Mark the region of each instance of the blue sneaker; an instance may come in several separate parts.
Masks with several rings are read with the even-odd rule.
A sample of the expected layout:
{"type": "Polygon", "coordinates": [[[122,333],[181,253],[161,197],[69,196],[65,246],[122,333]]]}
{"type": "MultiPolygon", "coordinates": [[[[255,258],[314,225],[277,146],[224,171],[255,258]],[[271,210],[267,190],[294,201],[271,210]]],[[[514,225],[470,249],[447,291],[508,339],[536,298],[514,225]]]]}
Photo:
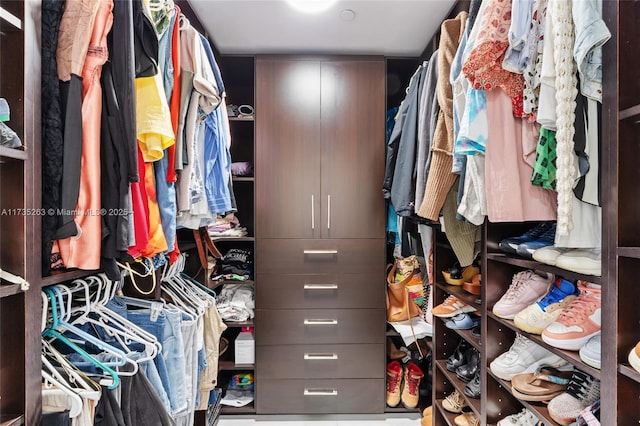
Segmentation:
{"type": "Polygon", "coordinates": [[[541,235],[536,239],[532,241],[524,242],[518,245],[516,251],[518,255],[528,259],[533,259],[533,253],[537,250],[544,247],[553,246],[555,239],[556,224],[552,223],[548,229],[541,235]]]}
{"type": "Polygon", "coordinates": [[[530,305],[515,315],[514,320],[514,324],[520,329],[526,332],[540,335],[546,327],[557,320],[563,309],[567,307],[581,292],[576,285],[570,281],[558,277],[555,283],[551,285],[547,294],[536,302],[530,305]]]}
{"type": "Polygon", "coordinates": [[[517,249],[520,244],[527,242],[536,240],[546,232],[549,230],[552,225],[555,227],[555,222],[541,222],[541,223],[519,236],[506,238],[500,241],[499,246],[500,250],[508,254],[517,254],[517,249]]]}

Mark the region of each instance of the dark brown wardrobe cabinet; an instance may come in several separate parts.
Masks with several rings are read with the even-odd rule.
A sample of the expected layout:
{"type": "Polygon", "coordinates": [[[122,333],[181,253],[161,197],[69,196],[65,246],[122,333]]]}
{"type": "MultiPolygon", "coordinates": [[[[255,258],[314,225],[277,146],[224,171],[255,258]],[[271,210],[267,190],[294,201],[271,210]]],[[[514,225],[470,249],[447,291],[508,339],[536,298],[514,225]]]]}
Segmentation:
{"type": "Polygon", "coordinates": [[[384,300],[385,228],[384,202],[380,190],[384,168],[385,142],[385,63],[383,58],[360,57],[316,58],[257,56],[256,61],[256,368],[256,413],[261,414],[290,413],[383,413],[385,404],[385,304],[384,300]]]}

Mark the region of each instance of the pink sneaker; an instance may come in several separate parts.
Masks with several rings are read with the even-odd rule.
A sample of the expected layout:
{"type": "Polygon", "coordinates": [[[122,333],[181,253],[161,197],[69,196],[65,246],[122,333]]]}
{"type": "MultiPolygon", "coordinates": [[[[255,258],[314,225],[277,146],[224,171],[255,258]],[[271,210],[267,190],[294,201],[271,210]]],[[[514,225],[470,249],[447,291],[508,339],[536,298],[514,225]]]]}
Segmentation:
{"type": "Polygon", "coordinates": [[[590,338],[601,332],[601,286],[580,281],[579,280],[578,285],[580,292],[579,296],[570,303],[561,313],[559,317],[542,332],[542,339],[547,343],[557,348],[576,351],[583,347],[590,338]]]}
{"type": "Polygon", "coordinates": [[[545,278],[530,270],[526,270],[517,273],[513,276],[511,285],[503,296],[497,301],[493,307],[493,313],[500,318],[509,319],[513,319],[517,313],[523,310],[538,299],[546,294],[550,286],[554,281],[554,275],[550,273],[545,273],[545,278]]]}

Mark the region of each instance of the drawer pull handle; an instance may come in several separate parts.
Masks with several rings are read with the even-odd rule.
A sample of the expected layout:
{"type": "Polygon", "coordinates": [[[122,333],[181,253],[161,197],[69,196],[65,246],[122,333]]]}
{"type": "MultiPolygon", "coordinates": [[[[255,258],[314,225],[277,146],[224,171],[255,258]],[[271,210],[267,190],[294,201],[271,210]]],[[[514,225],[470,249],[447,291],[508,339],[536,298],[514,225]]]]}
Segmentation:
{"type": "Polygon", "coordinates": [[[314,230],[315,228],[315,220],[314,207],[315,205],[314,200],[314,196],[312,193],[311,198],[311,229],[314,230]]]}
{"type": "Polygon", "coordinates": [[[307,396],[335,396],[339,395],[337,389],[325,389],[321,388],[319,389],[309,388],[305,388],[304,391],[304,395],[307,396]]]}
{"type": "Polygon", "coordinates": [[[305,319],[304,321],[304,325],[336,325],[338,324],[338,320],[336,319],[305,319]]]}
{"type": "Polygon", "coordinates": [[[307,360],[337,360],[338,358],[338,354],[334,353],[305,353],[304,355],[304,359],[307,360]]]}
{"type": "Polygon", "coordinates": [[[338,284],[331,283],[329,284],[304,284],[304,289],[307,290],[325,290],[338,289],[338,284]]]}
{"type": "Polygon", "coordinates": [[[328,231],[330,229],[331,219],[331,195],[327,195],[327,202],[328,206],[327,211],[328,209],[327,218],[327,227],[328,231]]]}
{"type": "Polygon", "coordinates": [[[338,254],[338,250],[313,250],[305,249],[304,252],[305,256],[307,254],[338,254]]]}

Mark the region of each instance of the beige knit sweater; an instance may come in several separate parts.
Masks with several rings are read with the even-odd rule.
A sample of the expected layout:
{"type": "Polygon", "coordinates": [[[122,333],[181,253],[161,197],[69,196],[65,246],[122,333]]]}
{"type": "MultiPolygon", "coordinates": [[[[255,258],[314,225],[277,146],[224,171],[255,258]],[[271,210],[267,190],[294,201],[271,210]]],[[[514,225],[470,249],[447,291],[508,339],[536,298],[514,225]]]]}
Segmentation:
{"type": "Polygon", "coordinates": [[[427,178],[424,198],[417,214],[432,221],[437,220],[447,195],[457,176],[452,171],[454,139],[453,118],[453,97],[452,88],[449,79],[451,65],[462,37],[467,19],[467,12],[462,11],[455,18],[444,21],[441,26],[441,37],[439,45],[438,62],[438,82],[436,91],[440,108],[440,112],[438,118],[431,148],[432,156],[427,178]]]}

